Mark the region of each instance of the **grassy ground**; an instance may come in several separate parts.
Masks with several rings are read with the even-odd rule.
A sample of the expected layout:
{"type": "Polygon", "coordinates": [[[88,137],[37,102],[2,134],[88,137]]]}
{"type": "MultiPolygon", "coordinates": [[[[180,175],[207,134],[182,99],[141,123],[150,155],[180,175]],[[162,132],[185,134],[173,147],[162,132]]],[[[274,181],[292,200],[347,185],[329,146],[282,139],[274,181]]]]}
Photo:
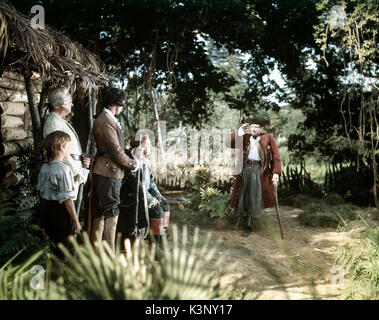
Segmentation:
{"type": "MultiPolygon", "coordinates": [[[[342,199],[335,195],[330,195],[321,200],[302,195],[287,199],[291,206],[280,203],[280,215],[285,239],[281,241],[275,210],[266,210],[261,219],[262,229],[246,238],[242,237],[241,222],[235,217],[229,217],[218,222],[194,210],[181,210],[173,208],[170,224],[189,225],[190,236],[195,226],[200,227],[200,234],[203,238],[208,232],[212,233],[214,241],[220,241],[219,254],[225,258],[225,263],[218,268],[220,272],[231,266],[231,272],[223,281],[227,282],[238,281],[238,289],[229,294],[231,299],[247,298],[276,299],[376,299],[375,291],[379,289],[377,261],[373,258],[377,257],[378,243],[367,240],[367,234],[375,236],[378,224],[375,220],[375,210],[371,208],[361,208],[344,203],[342,199]]],[[[186,194],[171,192],[166,196],[177,199],[186,199],[186,194]]]]}

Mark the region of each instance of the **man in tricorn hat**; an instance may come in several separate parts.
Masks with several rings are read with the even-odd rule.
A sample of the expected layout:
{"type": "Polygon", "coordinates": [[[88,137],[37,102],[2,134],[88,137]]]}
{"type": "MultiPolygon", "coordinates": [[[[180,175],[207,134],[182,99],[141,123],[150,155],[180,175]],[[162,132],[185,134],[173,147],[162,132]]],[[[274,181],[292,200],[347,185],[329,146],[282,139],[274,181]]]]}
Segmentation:
{"type": "Polygon", "coordinates": [[[225,143],[227,147],[240,149],[239,160],[235,174],[236,179],[233,185],[233,189],[231,201],[231,207],[235,209],[236,213],[240,216],[244,217],[244,229],[243,236],[248,236],[252,229],[252,224],[256,227],[257,218],[264,208],[269,208],[275,206],[275,189],[278,184],[281,171],[281,161],[277,144],[272,133],[262,134],[264,127],[270,122],[262,117],[247,118],[241,127],[233,132],[228,138],[225,143]],[[268,152],[272,152],[272,163],[269,163],[269,159],[268,152]]]}
{"type": "Polygon", "coordinates": [[[137,159],[132,159],[125,154],[125,144],[124,137],[121,126],[116,117],[120,114],[123,108],[125,99],[125,93],[121,89],[115,88],[108,88],[103,97],[103,110],[97,117],[94,123],[93,133],[97,149],[97,153],[94,161],[93,172],[93,193],[95,208],[93,215],[91,241],[94,245],[99,241],[101,241],[104,233],[104,238],[113,250],[114,250],[116,228],[119,212],[121,182],[124,175],[124,169],[128,168],[132,170],[136,170],[140,167],[140,163],[137,159]]]}

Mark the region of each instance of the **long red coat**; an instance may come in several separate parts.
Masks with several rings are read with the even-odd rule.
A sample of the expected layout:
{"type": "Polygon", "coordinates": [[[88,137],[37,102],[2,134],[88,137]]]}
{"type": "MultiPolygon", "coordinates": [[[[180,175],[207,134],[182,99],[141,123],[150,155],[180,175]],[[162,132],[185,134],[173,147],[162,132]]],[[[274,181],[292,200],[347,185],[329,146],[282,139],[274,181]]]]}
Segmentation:
{"type": "MultiPolygon", "coordinates": [[[[281,175],[281,161],[277,144],[272,133],[262,134],[259,142],[264,153],[264,158],[262,167],[263,167],[261,176],[262,194],[265,208],[269,208],[275,206],[275,191],[270,176],[275,173],[281,175]],[[267,151],[267,146],[270,145],[273,153],[273,163],[272,172],[269,171],[267,151]]],[[[231,200],[231,207],[236,209],[241,188],[242,188],[242,174],[243,170],[242,166],[247,156],[247,151],[249,144],[251,134],[245,134],[242,136],[238,136],[238,130],[234,130],[228,138],[225,143],[227,147],[243,149],[239,154],[237,169],[238,174],[235,175],[236,178],[234,182],[231,200]]]]}

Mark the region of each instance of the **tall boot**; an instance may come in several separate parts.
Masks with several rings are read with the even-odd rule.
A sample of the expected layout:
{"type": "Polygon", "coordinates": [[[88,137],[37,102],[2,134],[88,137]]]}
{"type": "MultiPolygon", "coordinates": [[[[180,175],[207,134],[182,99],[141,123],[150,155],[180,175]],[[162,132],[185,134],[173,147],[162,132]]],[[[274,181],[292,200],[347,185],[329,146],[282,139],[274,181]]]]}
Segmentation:
{"type": "Polygon", "coordinates": [[[111,216],[113,217],[108,217],[104,219],[104,239],[108,244],[114,253],[115,249],[115,239],[116,229],[118,218],[118,216],[111,216]]]}
{"type": "Polygon", "coordinates": [[[244,237],[248,237],[252,230],[251,225],[251,217],[249,216],[245,216],[244,219],[244,231],[242,235],[244,237]]]}
{"type": "Polygon", "coordinates": [[[163,231],[162,236],[167,240],[169,236],[168,231],[169,222],[170,216],[170,211],[164,211],[163,214],[163,231]]]}
{"type": "Polygon", "coordinates": [[[97,242],[101,242],[104,228],[104,216],[99,216],[101,217],[97,217],[93,218],[92,224],[91,237],[91,242],[93,246],[95,246],[97,242]]]}
{"type": "Polygon", "coordinates": [[[160,260],[163,256],[162,236],[163,235],[154,235],[154,237],[156,245],[155,259],[158,260],[160,260]]]}

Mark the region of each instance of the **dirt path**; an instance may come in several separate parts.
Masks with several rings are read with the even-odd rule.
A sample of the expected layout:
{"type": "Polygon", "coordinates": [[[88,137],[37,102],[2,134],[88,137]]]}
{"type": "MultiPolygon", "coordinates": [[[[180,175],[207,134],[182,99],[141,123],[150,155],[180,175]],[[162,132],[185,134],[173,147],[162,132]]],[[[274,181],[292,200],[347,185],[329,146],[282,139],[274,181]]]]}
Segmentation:
{"type": "MultiPolygon", "coordinates": [[[[221,272],[233,264],[228,276],[222,279],[225,283],[240,279],[238,287],[240,292],[234,292],[236,300],[243,291],[248,292],[250,297],[254,298],[255,293],[260,293],[257,299],[338,299],[340,292],[338,285],[332,283],[332,279],[337,276],[330,271],[335,261],[335,250],[342,245],[356,241],[352,232],[338,232],[334,229],[326,228],[312,228],[301,225],[296,218],[301,210],[284,206],[280,206],[280,216],[284,232],[285,242],[280,240],[279,228],[274,208],[265,212],[269,217],[274,233],[267,229],[263,231],[254,232],[248,237],[241,237],[242,231],[234,229],[222,230],[200,228],[200,238],[205,237],[208,232],[212,232],[212,239],[221,241],[221,246],[217,254],[224,256],[224,261],[216,271],[221,272]],[[313,279],[316,291],[311,291],[309,284],[313,279]]],[[[189,219],[189,234],[193,235],[193,228],[189,219]]],[[[175,213],[170,221],[175,224],[175,213]]]]}

